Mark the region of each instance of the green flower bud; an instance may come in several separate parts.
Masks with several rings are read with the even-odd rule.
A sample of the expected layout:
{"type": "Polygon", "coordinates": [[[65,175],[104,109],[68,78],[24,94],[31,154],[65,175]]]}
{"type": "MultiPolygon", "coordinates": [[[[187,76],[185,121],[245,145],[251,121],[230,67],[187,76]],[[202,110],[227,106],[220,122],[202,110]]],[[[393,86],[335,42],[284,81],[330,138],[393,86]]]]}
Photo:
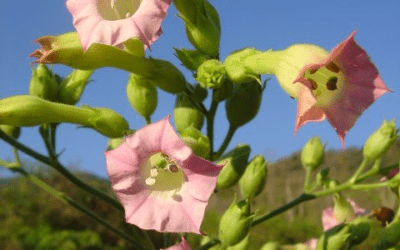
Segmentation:
{"type": "Polygon", "coordinates": [[[238,182],[244,171],[247,164],[250,153],[250,146],[247,144],[240,144],[235,148],[224,155],[218,163],[219,164],[225,164],[225,165],[220,172],[217,179],[217,184],[216,186],[218,190],[223,189],[230,187],[234,185],[238,182]]]}
{"type": "Polygon", "coordinates": [[[261,249],[259,250],[278,250],[280,249],[279,245],[280,246],[278,242],[269,242],[265,244],[261,247],[261,249]]]}
{"type": "Polygon", "coordinates": [[[347,242],[350,236],[350,225],[344,224],[340,224],[324,232],[324,233],[319,239],[316,248],[316,250],[341,250],[342,248],[347,242]]]}
{"type": "Polygon", "coordinates": [[[152,83],[161,89],[169,93],[175,94],[183,92],[186,88],[186,80],[182,73],[177,69],[174,65],[167,61],[158,59],[150,59],[153,64],[153,66],[151,70],[152,72],[151,76],[145,77],[152,81],[152,83]]]}
{"type": "Polygon", "coordinates": [[[338,194],[334,198],[334,216],[337,221],[341,223],[348,222],[354,220],[355,216],[354,210],[349,202],[346,201],[342,196],[338,194]]]}
{"type": "Polygon", "coordinates": [[[301,153],[301,162],[303,166],[303,167],[308,168],[308,167],[312,169],[313,170],[320,166],[323,160],[324,156],[324,146],[321,142],[320,138],[318,137],[312,137],[305,145],[301,153]]]}
{"type": "Polygon", "coordinates": [[[397,214],[395,218],[385,229],[384,234],[380,242],[377,247],[377,249],[381,250],[385,250],[391,247],[394,247],[399,241],[400,243],[400,218],[398,214],[397,214]]]}
{"type": "Polygon", "coordinates": [[[206,98],[208,94],[208,91],[202,87],[201,88],[200,84],[196,84],[193,89],[192,97],[195,102],[199,103],[203,102],[206,98]]]}
{"type": "Polygon", "coordinates": [[[29,95],[34,96],[47,100],[52,101],[56,101],[57,97],[57,80],[55,76],[47,67],[45,64],[38,64],[37,68],[35,69],[32,68],[32,74],[29,87],[29,95]]]}
{"type": "Polygon", "coordinates": [[[261,102],[262,96],[262,89],[257,81],[253,81],[240,84],[235,84],[233,91],[232,96],[227,99],[225,103],[226,114],[229,122],[231,126],[235,127],[239,127],[247,123],[253,119],[256,115],[258,113],[261,102]]]}
{"type": "Polygon", "coordinates": [[[214,56],[218,54],[219,49],[220,35],[221,35],[220,28],[219,17],[217,12],[209,2],[205,0],[174,0],[174,4],[179,12],[179,16],[181,17],[185,24],[186,28],[186,32],[189,40],[195,48],[199,50],[208,55],[214,56]]]}
{"type": "Polygon", "coordinates": [[[351,222],[350,227],[350,235],[351,233],[350,239],[350,243],[353,245],[357,245],[361,243],[368,237],[370,230],[370,222],[369,218],[365,217],[357,217],[351,222]]]}
{"type": "Polygon", "coordinates": [[[227,80],[225,80],[222,84],[220,88],[214,90],[213,93],[213,100],[217,102],[221,102],[228,98],[232,95],[233,91],[233,85],[231,81],[227,80]]]}
{"type": "Polygon", "coordinates": [[[157,90],[150,80],[147,79],[135,74],[130,74],[126,90],[127,94],[128,100],[134,110],[147,120],[148,120],[155,110],[157,106],[158,99],[157,90]]]}
{"type": "Polygon", "coordinates": [[[207,60],[207,59],[203,53],[197,50],[193,50],[183,49],[185,48],[180,49],[174,48],[175,52],[175,56],[180,60],[183,66],[192,71],[196,71],[201,64],[205,61],[207,60]]]}
{"type": "Polygon", "coordinates": [[[47,123],[62,123],[62,122],[78,124],[92,128],[106,136],[112,138],[124,136],[127,133],[129,125],[123,117],[111,109],[103,108],[79,107],[47,101],[37,97],[24,95],[5,98],[0,100],[0,124],[4,124],[16,126],[35,126],[47,123]]]}
{"type": "Polygon", "coordinates": [[[250,207],[249,203],[244,200],[237,203],[235,197],[234,201],[221,217],[219,228],[219,237],[222,243],[228,246],[232,246],[237,244],[244,239],[250,230],[251,224],[255,215],[250,214],[250,207]]]}
{"type": "Polygon", "coordinates": [[[193,127],[187,127],[181,134],[181,138],[185,143],[185,144],[191,148],[196,155],[200,157],[205,158],[209,155],[210,149],[210,143],[209,138],[201,133],[200,131],[193,127]]]}
{"type": "Polygon", "coordinates": [[[267,173],[266,161],[262,155],[257,155],[259,156],[254,157],[248,165],[239,181],[239,185],[243,199],[251,199],[258,195],[262,191],[265,186],[267,173]]]}
{"type": "Polygon", "coordinates": [[[107,143],[107,147],[106,151],[108,151],[116,148],[123,142],[125,138],[123,137],[119,137],[121,138],[110,138],[107,143]]]}
{"type": "Polygon", "coordinates": [[[236,83],[241,83],[250,81],[254,80],[259,81],[259,77],[258,75],[248,71],[245,66],[244,68],[242,61],[243,62],[247,57],[262,53],[252,48],[247,48],[240,50],[236,51],[231,54],[225,59],[224,63],[228,78],[232,81],[236,83]]]}
{"type": "Polygon", "coordinates": [[[225,80],[226,75],[226,71],[224,66],[220,61],[215,59],[211,59],[204,62],[199,66],[197,73],[197,77],[196,79],[203,88],[220,88],[223,83],[225,80]]]}
{"type": "Polygon", "coordinates": [[[0,130],[1,130],[6,134],[11,137],[17,140],[20,135],[21,130],[20,127],[16,127],[16,126],[2,124],[1,126],[0,124],[0,130]]]}
{"type": "Polygon", "coordinates": [[[185,93],[177,94],[175,106],[173,113],[174,115],[175,126],[178,132],[181,133],[187,128],[192,126],[197,129],[201,130],[204,120],[204,116],[190,101],[188,97],[185,93]]]}
{"type": "Polygon", "coordinates": [[[225,250],[247,250],[249,246],[250,242],[250,238],[248,233],[247,235],[243,240],[236,244],[232,246],[227,247],[227,249],[225,250]]]}
{"type": "Polygon", "coordinates": [[[73,70],[71,74],[64,78],[58,88],[58,101],[65,104],[74,105],[79,101],[83,92],[90,77],[94,70],[73,70]]]}
{"type": "Polygon", "coordinates": [[[398,136],[396,129],[395,119],[388,123],[385,119],[380,128],[370,135],[364,145],[363,152],[364,157],[372,161],[382,157],[389,149],[396,140],[397,140],[398,136]]]}

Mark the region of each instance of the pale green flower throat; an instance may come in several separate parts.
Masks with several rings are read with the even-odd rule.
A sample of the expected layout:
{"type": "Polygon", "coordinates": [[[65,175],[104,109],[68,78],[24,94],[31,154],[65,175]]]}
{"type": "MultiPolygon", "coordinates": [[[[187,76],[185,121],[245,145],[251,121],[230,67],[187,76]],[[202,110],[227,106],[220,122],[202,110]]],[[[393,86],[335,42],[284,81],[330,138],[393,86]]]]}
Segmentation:
{"type": "Polygon", "coordinates": [[[97,7],[100,14],[103,18],[110,21],[124,19],[132,16],[138,9],[142,1],[143,0],[100,0],[98,1],[97,2],[97,7]]]}

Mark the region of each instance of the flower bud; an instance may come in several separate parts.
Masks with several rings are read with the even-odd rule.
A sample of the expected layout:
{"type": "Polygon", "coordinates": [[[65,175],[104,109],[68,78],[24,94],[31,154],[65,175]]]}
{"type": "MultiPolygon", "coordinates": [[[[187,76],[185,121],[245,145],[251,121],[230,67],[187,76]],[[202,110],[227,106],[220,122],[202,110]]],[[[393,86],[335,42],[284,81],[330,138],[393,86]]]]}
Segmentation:
{"type": "Polygon", "coordinates": [[[204,120],[204,115],[190,102],[189,97],[185,93],[177,94],[175,106],[173,113],[174,115],[175,126],[178,132],[181,133],[187,128],[192,126],[197,129],[201,130],[204,120]]]}
{"type": "Polygon", "coordinates": [[[343,248],[343,247],[347,242],[350,236],[350,225],[344,224],[340,224],[324,232],[324,233],[319,239],[316,248],[316,250],[339,250],[343,248]]]}
{"type": "Polygon", "coordinates": [[[225,81],[226,75],[226,71],[224,66],[220,61],[215,59],[211,59],[204,62],[199,66],[197,73],[197,77],[196,79],[203,88],[220,88],[224,81],[225,81]]]}
{"type": "Polygon", "coordinates": [[[94,70],[73,70],[71,74],[64,78],[58,88],[58,101],[65,104],[74,105],[79,101],[86,85],[90,77],[94,70]]]}
{"type": "Polygon", "coordinates": [[[190,147],[196,155],[200,157],[205,158],[209,155],[210,149],[210,142],[208,137],[204,135],[198,130],[192,126],[187,128],[182,132],[180,136],[183,141],[184,141],[186,145],[190,147]]]}
{"type": "Polygon", "coordinates": [[[251,224],[255,215],[250,214],[250,206],[248,202],[244,200],[237,203],[235,197],[234,201],[221,217],[219,228],[219,237],[222,243],[228,246],[232,246],[237,244],[244,239],[250,230],[251,224]]]}
{"type": "Polygon", "coordinates": [[[400,218],[398,214],[397,214],[395,219],[385,228],[384,234],[379,244],[378,243],[377,249],[382,250],[387,249],[391,247],[394,247],[399,241],[400,243],[400,218]]]}
{"type": "Polygon", "coordinates": [[[174,48],[175,52],[175,56],[180,60],[183,66],[192,71],[197,71],[197,70],[202,63],[207,60],[204,54],[201,52],[197,50],[193,50],[183,49],[185,48],[180,49],[174,48]]]}
{"type": "Polygon", "coordinates": [[[266,161],[262,155],[257,155],[259,156],[254,157],[248,165],[239,181],[239,184],[242,196],[245,199],[251,199],[258,195],[262,191],[265,186],[266,178],[267,174],[266,161]]]}
{"type": "Polygon", "coordinates": [[[185,24],[186,28],[186,32],[189,40],[195,48],[199,50],[208,55],[214,56],[218,54],[219,49],[220,35],[221,34],[220,29],[219,17],[217,12],[211,4],[206,0],[174,0],[174,4],[179,12],[179,17],[181,17],[185,24]]]}
{"type": "Polygon", "coordinates": [[[227,249],[225,250],[247,250],[249,246],[250,242],[250,238],[248,233],[247,236],[242,240],[238,243],[232,246],[227,247],[227,249]]]}
{"type": "Polygon", "coordinates": [[[318,137],[312,137],[305,145],[301,153],[301,162],[303,166],[303,167],[308,168],[308,167],[312,169],[313,170],[320,166],[323,160],[324,156],[324,146],[321,142],[320,138],[318,137]]]}
{"type": "Polygon", "coordinates": [[[357,217],[351,222],[350,227],[350,235],[351,233],[350,239],[350,243],[353,245],[357,245],[361,243],[368,237],[370,230],[370,222],[369,218],[365,217],[357,217]]]}
{"type": "Polygon", "coordinates": [[[117,138],[110,138],[107,143],[107,147],[106,151],[108,151],[116,148],[123,142],[125,138],[124,137],[121,137],[117,138]]]}
{"type": "Polygon", "coordinates": [[[278,247],[280,246],[278,242],[269,242],[265,244],[261,247],[261,249],[259,250],[277,250],[281,249],[278,247]]]}
{"type": "Polygon", "coordinates": [[[237,147],[230,151],[222,157],[218,164],[225,164],[225,165],[220,172],[219,176],[218,174],[217,184],[216,186],[218,190],[223,189],[230,187],[234,185],[238,182],[244,171],[247,164],[250,153],[250,146],[247,144],[239,144],[237,147]]]}
{"type": "Polygon", "coordinates": [[[154,85],[165,91],[169,93],[175,94],[183,92],[186,88],[186,80],[182,73],[177,69],[174,65],[167,61],[158,59],[150,59],[153,65],[151,69],[151,75],[145,78],[150,79],[154,85]]]}
{"type": "Polygon", "coordinates": [[[221,102],[228,98],[232,95],[233,91],[233,85],[231,81],[227,80],[225,80],[222,84],[220,88],[214,90],[213,93],[213,100],[217,102],[221,102]]]}
{"type": "Polygon", "coordinates": [[[200,103],[204,101],[207,97],[208,95],[208,91],[202,87],[201,88],[200,84],[196,84],[193,89],[192,97],[195,102],[200,103]]]}
{"type": "Polygon", "coordinates": [[[43,99],[51,101],[56,101],[57,97],[57,85],[58,87],[57,81],[55,75],[48,69],[46,65],[42,64],[38,64],[37,68],[35,69],[32,68],[32,74],[29,87],[29,94],[32,96],[36,96],[43,99]]]}
{"type": "Polygon", "coordinates": [[[35,126],[47,123],[72,123],[81,125],[92,128],[106,136],[112,138],[124,136],[127,133],[129,125],[123,117],[111,109],[103,108],[79,107],[47,101],[37,97],[25,95],[7,97],[0,100],[0,124],[4,124],[16,126],[35,126]]]}
{"type": "Polygon", "coordinates": [[[334,218],[340,223],[348,222],[353,220],[355,217],[355,213],[353,208],[350,203],[345,200],[341,195],[336,195],[334,198],[334,218]]]}
{"type": "Polygon", "coordinates": [[[21,131],[20,127],[18,127],[10,125],[6,125],[2,124],[1,126],[0,124],[0,130],[1,130],[6,134],[11,137],[17,140],[20,135],[20,131],[21,131]]]}
{"type": "Polygon", "coordinates": [[[388,123],[385,119],[380,128],[370,135],[364,145],[363,152],[364,157],[372,161],[382,157],[389,149],[396,140],[397,140],[398,136],[396,129],[395,119],[388,123]]]}
{"type": "Polygon", "coordinates": [[[153,85],[151,81],[140,76],[135,74],[130,74],[126,90],[127,94],[128,100],[134,110],[147,120],[148,120],[155,110],[157,106],[158,99],[156,87],[153,85]]]}
{"type": "Polygon", "coordinates": [[[258,113],[261,102],[262,96],[262,91],[261,87],[257,81],[254,80],[252,81],[239,84],[235,84],[232,95],[226,100],[225,104],[226,114],[230,125],[237,128],[247,123],[253,119],[256,115],[258,113]]]}
{"type": "Polygon", "coordinates": [[[259,79],[258,74],[254,74],[248,71],[243,65],[243,61],[248,57],[261,53],[253,48],[247,48],[240,50],[236,51],[231,54],[225,59],[224,63],[228,78],[232,81],[236,83],[248,82],[249,81],[255,80],[259,81],[259,79]]]}

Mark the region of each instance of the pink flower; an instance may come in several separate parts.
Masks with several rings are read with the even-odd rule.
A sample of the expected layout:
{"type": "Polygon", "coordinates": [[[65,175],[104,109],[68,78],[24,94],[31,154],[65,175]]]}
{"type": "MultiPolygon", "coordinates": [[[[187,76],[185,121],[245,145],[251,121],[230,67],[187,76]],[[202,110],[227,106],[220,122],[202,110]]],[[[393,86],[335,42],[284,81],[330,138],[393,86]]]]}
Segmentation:
{"type": "Polygon", "coordinates": [[[105,153],[109,178],[113,189],[125,209],[125,215],[127,222],[134,224],[143,229],[152,229],[162,232],[191,232],[200,234],[200,227],[208,201],[215,187],[217,178],[221,167],[194,155],[192,151],[177,135],[166,117],[159,122],[148,125],[129,136],[125,140],[118,148],[105,153]]]}
{"type": "Polygon", "coordinates": [[[376,68],[370,60],[366,53],[354,40],[355,30],[351,35],[337,46],[325,57],[316,62],[303,66],[300,70],[297,79],[293,82],[301,82],[308,88],[302,88],[299,94],[299,102],[296,119],[295,134],[301,126],[310,121],[321,121],[327,118],[329,122],[335,129],[344,148],[344,138],[349,129],[354,125],[357,119],[362,113],[366,109],[380,96],[390,91],[383,82],[376,68]]]}
{"type": "Polygon", "coordinates": [[[67,0],[66,5],[73,17],[73,24],[79,35],[84,52],[94,43],[99,43],[121,47],[124,42],[131,38],[136,37],[140,39],[147,48],[161,35],[162,31],[160,25],[172,0],[67,0]]]}
{"type": "MultiPolygon", "coordinates": [[[[323,210],[322,215],[323,231],[326,231],[335,226],[341,223],[343,223],[343,221],[338,221],[336,217],[335,219],[334,212],[334,208],[332,207],[330,207],[323,210]]],[[[360,207],[352,200],[348,198],[347,201],[348,202],[349,202],[354,212],[354,215],[357,216],[365,214],[366,210],[360,207]]]]}
{"type": "Polygon", "coordinates": [[[182,239],[181,243],[180,243],[176,245],[174,245],[166,249],[160,249],[163,250],[191,250],[190,246],[187,243],[184,237],[182,237],[182,239]]]}

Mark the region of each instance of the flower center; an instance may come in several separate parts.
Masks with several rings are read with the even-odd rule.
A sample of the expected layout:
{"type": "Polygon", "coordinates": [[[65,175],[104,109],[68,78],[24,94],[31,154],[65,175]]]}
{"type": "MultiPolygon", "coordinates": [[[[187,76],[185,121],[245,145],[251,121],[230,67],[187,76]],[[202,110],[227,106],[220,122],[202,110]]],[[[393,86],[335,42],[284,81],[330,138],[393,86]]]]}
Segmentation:
{"type": "Polygon", "coordinates": [[[158,153],[151,156],[147,161],[142,172],[142,175],[146,185],[149,190],[161,193],[164,193],[165,196],[172,197],[180,190],[184,181],[184,175],[180,167],[167,155],[163,153],[158,153]]]}
{"type": "Polygon", "coordinates": [[[143,0],[98,0],[97,3],[97,8],[101,16],[106,20],[111,20],[109,21],[124,19],[132,16],[138,9],[142,1],[143,0]]]}
{"type": "Polygon", "coordinates": [[[341,92],[343,88],[344,84],[344,78],[343,74],[338,66],[333,62],[324,67],[317,69],[308,70],[303,76],[311,83],[311,88],[314,95],[317,101],[316,104],[317,107],[328,107],[331,103],[337,99],[341,92]]]}

